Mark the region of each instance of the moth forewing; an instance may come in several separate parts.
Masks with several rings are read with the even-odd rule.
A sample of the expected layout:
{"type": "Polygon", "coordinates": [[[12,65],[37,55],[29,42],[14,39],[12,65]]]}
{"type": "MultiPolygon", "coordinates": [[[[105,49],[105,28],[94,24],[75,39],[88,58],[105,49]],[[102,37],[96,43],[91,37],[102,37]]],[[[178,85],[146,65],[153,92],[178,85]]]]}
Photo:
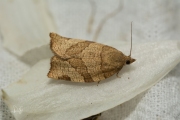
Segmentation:
{"type": "MultiPolygon", "coordinates": [[[[98,82],[107,78],[110,77],[116,73],[117,74],[122,69],[125,64],[130,64],[136,60],[132,58],[131,57],[132,44],[131,42],[131,46],[130,55],[128,56],[124,55],[122,52],[112,47],[98,43],[90,41],[82,40],[78,39],[74,39],[63,37],[55,33],[50,33],[51,41],[50,46],[55,55],[52,57],[51,62],[51,66],[48,75],[49,78],[67,80],[67,81],[78,82],[98,82]]],[[[131,41],[132,42],[132,38],[131,41]]]]}

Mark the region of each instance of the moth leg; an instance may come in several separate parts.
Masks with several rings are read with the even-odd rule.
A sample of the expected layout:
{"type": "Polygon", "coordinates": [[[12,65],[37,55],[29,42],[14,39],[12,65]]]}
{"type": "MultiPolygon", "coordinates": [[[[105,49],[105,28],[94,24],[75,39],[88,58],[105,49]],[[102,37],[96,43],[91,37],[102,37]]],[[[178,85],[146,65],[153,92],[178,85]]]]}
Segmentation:
{"type": "Polygon", "coordinates": [[[118,78],[122,78],[117,74],[119,74],[119,70],[116,75],[118,78]]]}
{"type": "Polygon", "coordinates": [[[122,66],[118,71],[116,75],[118,78],[122,78],[118,75],[123,66],[122,66]]]}
{"type": "Polygon", "coordinates": [[[97,86],[98,86],[100,82],[99,80],[97,86]]]}

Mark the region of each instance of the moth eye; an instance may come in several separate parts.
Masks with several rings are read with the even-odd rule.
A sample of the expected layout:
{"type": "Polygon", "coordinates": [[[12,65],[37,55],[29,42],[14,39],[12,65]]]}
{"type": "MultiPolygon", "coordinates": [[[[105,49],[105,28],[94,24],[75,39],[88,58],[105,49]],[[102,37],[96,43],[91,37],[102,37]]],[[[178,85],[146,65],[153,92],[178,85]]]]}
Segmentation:
{"type": "Polygon", "coordinates": [[[128,60],[127,59],[126,64],[130,64],[130,61],[128,60]]]}

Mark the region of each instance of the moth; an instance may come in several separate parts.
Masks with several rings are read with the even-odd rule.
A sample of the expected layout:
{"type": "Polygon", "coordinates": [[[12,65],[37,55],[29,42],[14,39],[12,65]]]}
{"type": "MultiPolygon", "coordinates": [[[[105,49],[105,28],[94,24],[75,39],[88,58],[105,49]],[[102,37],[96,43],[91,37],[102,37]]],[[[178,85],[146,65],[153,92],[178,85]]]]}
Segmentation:
{"type": "Polygon", "coordinates": [[[130,55],[128,56],[125,55],[120,51],[110,46],[102,44],[95,42],[78,39],[68,38],[59,35],[55,33],[50,33],[50,47],[54,55],[51,59],[51,66],[48,75],[49,78],[64,80],[75,82],[88,82],[86,83],[95,82],[100,82],[100,81],[110,77],[115,74],[118,75],[119,71],[123,68],[124,65],[128,65],[134,62],[136,60],[132,58],[131,59],[132,41],[132,23],[131,25],[131,44],[130,55]]]}

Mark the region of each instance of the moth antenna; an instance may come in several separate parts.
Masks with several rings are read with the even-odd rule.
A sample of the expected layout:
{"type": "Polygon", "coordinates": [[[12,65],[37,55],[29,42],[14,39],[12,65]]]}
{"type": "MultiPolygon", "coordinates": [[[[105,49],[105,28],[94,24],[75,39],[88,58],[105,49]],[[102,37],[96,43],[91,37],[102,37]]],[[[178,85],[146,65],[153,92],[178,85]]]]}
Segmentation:
{"type": "Polygon", "coordinates": [[[131,42],[130,55],[129,56],[131,57],[132,45],[132,21],[131,24],[131,42]]]}

